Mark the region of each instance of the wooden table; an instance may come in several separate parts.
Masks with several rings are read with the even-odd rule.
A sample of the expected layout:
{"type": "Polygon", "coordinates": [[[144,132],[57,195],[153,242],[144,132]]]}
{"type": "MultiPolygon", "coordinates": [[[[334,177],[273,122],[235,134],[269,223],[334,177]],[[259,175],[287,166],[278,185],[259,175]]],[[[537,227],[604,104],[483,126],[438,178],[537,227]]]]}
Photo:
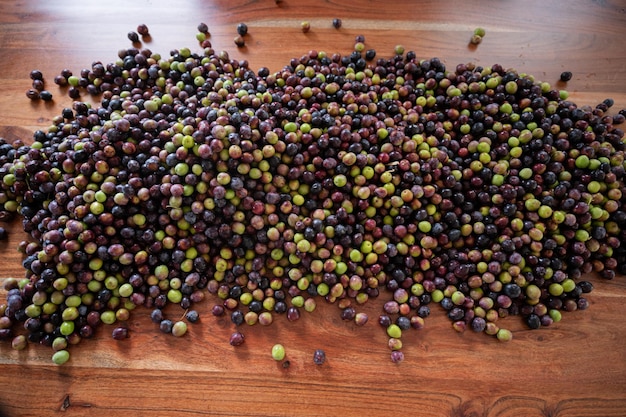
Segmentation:
{"type": "MultiPolygon", "coordinates": [[[[545,329],[530,331],[516,318],[507,318],[507,326],[514,331],[514,340],[507,345],[481,334],[455,332],[443,312],[436,308],[422,331],[410,331],[404,338],[406,361],[394,365],[389,359],[386,336],[373,318],[364,328],[341,321],[336,305],[323,305],[294,324],[281,317],[270,327],[245,329],[246,343],[238,349],[227,344],[234,325],[208,315],[212,301],[200,306],[202,318],[183,339],[163,336],[149,319],[149,310],[135,310],[130,321],[131,337],[122,343],[112,340],[107,329],[72,349],[72,360],[61,368],[50,363],[51,350],[38,345],[17,353],[6,343],[0,343],[0,413],[8,416],[181,416],[204,415],[241,416],[512,416],[626,416],[626,279],[622,275],[609,282],[589,275],[595,286],[588,311],[566,314],[563,321],[545,329]],[[285,369],[270,357],[270,346],[279,342],[285,345],[291,366],[285,369]],[[323,347],[329,360],[322,366],[313,365],[312,352],[323,347]]],[[[311,49],[347,54],[353,49],[355,35],[365,34],[367,46],[388,57],[397,43],[425,58],[438,56],[451,68],[459,63],[474,62],[484,66],[499,63],[556,85],[561,71],[572,71],[573,77],[566,87],[575,102],[592,106],[611,96],[615,101],[614,112],[626,107],[626,3],[616,0],[530,1],[388,1],[319,2],[311,0],[193,1],[172,2],[111,0],[107,2],[3,0],[0,13],[0,137],[30,141],[34,130],[47,127],[70,101],[51,82],[63,67],[78,71],[96,61],[113,62],[119,49],[131,46],[126,33],[141,23],[147,24],[153,37],[144,46],[167,55],[171,49],[196,45],[196,25],[206,21],[214,48],[228,50],[233,58],[249,60],[251,68],[266,66],[274,71],[311,49]],[[35,68],[42,70],[55,97],[54,103],[30,102],[23,93],[30,87],[29,71],[35,68]],[[247,46],[239,49],[233,43],[239,21],[248,24],[247,46]],[[476,26],[486,27],[486,36],[478,47],[467,46],[471,33],[476,26]],[[342,18],[342,28],[332,28],[332,18],[342,18]],[[309,20],[311,31],[303,34],[300,24],[309,20]]],[[[0,244],[0,279],[24,276],[16,246],[25,236],[18,221],[8,225],[10,239],[0,244]]],[[[372,301],[365,309],[376,318],[381,303],[372,301]]]]}

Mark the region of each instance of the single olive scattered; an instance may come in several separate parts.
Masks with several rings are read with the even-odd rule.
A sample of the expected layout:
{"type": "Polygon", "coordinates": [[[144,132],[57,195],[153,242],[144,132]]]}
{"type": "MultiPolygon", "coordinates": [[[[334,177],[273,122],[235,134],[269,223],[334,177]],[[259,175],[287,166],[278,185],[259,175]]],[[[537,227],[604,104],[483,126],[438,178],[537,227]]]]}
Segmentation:
{"type": "Polygon", "coordinates": [[[187,333],[188,327],[186,322],[184,321],[176,321],[173,325],[171,331],[173,335],[177,337],[181,337],[185,335],[187,333]]]}
{"type": "Polygon", "coordinates": [[[273,359],[277,361],[281,361],[285,358],[286,354],[284,346],[281,344],[276,344],[272,347],[271,351],[271,355],[273,359]]]}
{"type": "Polygon", "coordinates": [[[139,36],[137,32],[133,31],[129,31],[127,35],[128,39],[132,42],[135,43],[135,42],[139,42],[139,36]]]}
{"type": "Polygon", "coordinates": [[[243,344],[245,340],[245,339],[244,335],[240,332],[234,332],[230,337],[230,342],[229,340],[230,345],[235,346],[239,346],[243,344]]]}
{"type": "Polygon", "coordinates": [[[314,352],[313,357],[313,362],[317,365],[321,365],[325,363],[326,359],[326,355],[324,350],[320,349],[316,349],[314,352]]]}
{"type": "Polygon", "coordinates": [[[52,362],[57,365],[61,365],[67,362],[70,358],[70,356],[69,351],[65,350],[59,350],[52,355],[52,362]]]}
{"type": "Polygon", "coordinates": [[[241,47],[245,46],[245,40],[242,35],[238,35],[234,38],[234,42],[237,47],[241,47]]]}
{"type": "Polygon", "coordinates": [[[479,35],[474,33],[471,37],[470,39],[470,43],[474,45],[477,45],[481,43],[483,39],[483,37],[479,35]]]}
{"type": "Polygon", "coordinates": [[[47,90],[43,90],[39,92],[39,97],[44,101],[51,101],[53,97],[52,93],[47,90]]]}
{"type": "Polygon", "coordinates": [[[236,28],[237,32],[240,36],[245,36],[248,32],[248,26],[244,23],[242,22],[238,24],[236,28]]]}
{"type": "Polygon", "coordinates": [[[140,35],[144,37],[148,36],[149,34],[149,29],[147,25],[145,24],[139,24],[137,27],[136,32],[140,35]]]}
{"type": "Polygon", "coordinates": [[[391,361],[394,363],[399,363],[403,361],[404,359],[404,354],[402,351],[398,350],[395,350],[391,352],[391,361]]]}
{"type": "Polygon", "coordinates": [[[122,340],[128,338],[129,334],[128,329],[125,327],[116,327],[112,332],[112,338],[116,340],[122,340]]]}
{"type": "Polygon", "coordinates": [[[209,29],[207,24],[203,22],[202,22],[198,24],[197,27],[198,32],[202,33],[207,34],[209,33],[209,29]]]}

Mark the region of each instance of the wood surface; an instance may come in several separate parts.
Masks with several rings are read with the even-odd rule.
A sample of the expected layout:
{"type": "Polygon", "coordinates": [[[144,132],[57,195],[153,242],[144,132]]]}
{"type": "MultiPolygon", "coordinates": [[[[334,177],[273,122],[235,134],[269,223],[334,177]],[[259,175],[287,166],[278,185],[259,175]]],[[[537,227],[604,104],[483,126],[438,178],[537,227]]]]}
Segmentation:
{"type": "MultiPolygon", "coordinates": [[[[372,318],[364,328],[340,320],[338,307],[318,302],[318,309],[294,324],[279,316],[270,327],[243,327],[247,342],[237,349],[227,343],[234,328],[228,319],[212,317],[208,311],[215,300],[209,299],[199,307],[201,321],[183,338],[166,337],[150,322],[148,309],[135,310],[130,321],[131,338],[117,343],[104,326],[95,337],[72,348],[72,360],[60,368],[50,362],[51,349],[37,345],[17,353],[6,343],[0,343],[0,414],[8,417],[85,416],[364,416],[547,417],[626,416],[626,277],[620,275],[610,282],[593,275],[586,277],[595,284],[588,310],[564,314],[563,322],[532,332],[515,317],[506,319],[507,326],[514,331],[514,340],[506,345],[484,334],[456,333],[440,308],[434,308],[423,329],[403,336],[406,360],[398,365],[390,362],[386,336],[376,321],[383,300],[369,302],[365,309],[372,318]],[[275,342],[285,345],[290,366],[286,368],[272,360],[269,350],[275,342]],[[313,364],[312,353],[322,347],[329,358],[323,366],[313,364]]],[[[51,81],[65,67],[77,72],[97,60],[107,63],[115,60],[119,49],[131,46],[126,34],[143,22],[150,27],[151,41],[142,45],[166,56],[174,47],[196,47],[196,25],[206,21],[215,50],[227,49],[232,57],[249,60],[252,69],[267,65],[273,72],[312,49],[346,54],[352,51],[355,35],[364,34],[367,48],[375,48],[381,56],[389,56],[397,43],[425,58],[438,56],[450,67],[472,61],[484,66],[498,63],[567,89],[579,105],[594,105],[611,96],[615,101],[614,112],[626,107],[626,2],[616,0],[528,1],[318,1],[310,0],[158,1],[67,1],[1,0],[0,5],[0,137],[30,141],[34,130],[46,128],[70,101],[51,81]],[[30,84],[29,71],[35,68],[42,70],[55,97],[53,103],[31,102],[24,95],[30,84]],[[248,24],[247,46],[239,49],[233,43],[239,21],[248,24]],[[470,35],[477,25],[486,28],[486,36],[478,47],[467,46],[470,35]],[[565,69],[575,74],[566,86],[556,82],[565,69]],[[312,31],[303,34],[299,24],[307,19],[312,31]],[[342,18],[342,28],[332,28],[332,18],[342,18]]],[[[17,220],[9,224],[10,240],[0,243],[0,279],[24,276],[16,246],[26,236],[17,220]]]]}

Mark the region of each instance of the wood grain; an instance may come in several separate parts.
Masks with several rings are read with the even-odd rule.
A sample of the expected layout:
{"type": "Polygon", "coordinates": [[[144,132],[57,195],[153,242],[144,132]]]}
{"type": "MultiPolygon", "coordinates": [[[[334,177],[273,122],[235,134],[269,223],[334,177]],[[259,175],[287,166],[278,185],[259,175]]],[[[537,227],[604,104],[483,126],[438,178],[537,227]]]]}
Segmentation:
{"type": "MultiPolygon", "coordinates": [[[[233,329],[228,319],[210,316],[211,298],[200,306],[201,321],[181,340],[160,334],[145,309],[136,310],[128,324],[132,337],[122,342],[113,341],[106,326],[92,339],[72,348],[72,361],[61,368],[50,364],[50,349],[38,346],[16,353],[5,343],[0,344],[0,416],[196,416],[390,416],[401,415],[475,417],[613,417],[626,416],[626,328],[622,323],[626,313],[626,279],[622,275],[609,282],[589,275],[595,286],[589,310],[565,314],[564,321],[544,330],[530,331],[515,316],[504,321],[514,332],[514,341],[505,345],[483,335],[454,332],[442,310],[435,308],[424,329],[403,336],[406,360],[398,366],[390,362],[386,334],[375,322],[383,300],[370,301],[364,309],[372,318],[364,328],[340,320],[336,306],[323,304],[294,324],[279,316],[272,326],[245,328],[246,343],[236,350],[227,343],[233,329]],[[276,342],[285,344],[290,365],[287,369],[271,359],[269,351],[276,342]],[[322,366],[313,365],[312,352],[323,347],[329,360],[322,366]]],[[[499,63],[567,89],[576,103],[593,106],[608,97],[615,99],[615,111],[626,107],[626,5],[620,0],[492,2],[395,1],[390,2],[289,0],[181,1],[110,1],[104,2],[4,0],[0,12],[0,138],[30,142],[33,130],[45,129],[70,101],[51,81],[63,67],[77,72],[95,61],[110,62],[116,59],[118,49],[131,46],[125,34],[143,22],[151,28],[151,41],[141,45],[166,56],[171,49],[195,45],[196,24],[207,22],[215,50],[227,50],[234,59],[248,59],[252,68],[266,66],[274,71],[311,49],[349,54],[357,34],[365,34],[367,47],[387,57],[398,43],[424,57],[438,56],[449,66],[472,61],[484,66],[499,63]],[[51,103],[31,103],[23,94],[30,85],[29,71],[41,68],[56,99],[51,103]],[[247,46],[238,50],[233,42],[237,22],[248,23],[247,46]],[[468,47],[469,34],[479,25],[488,30],[483,42],[476,48],[468,47]],[[573,71],[574,77],[566,86],[556,82],[563,70],[573,71]],[[299,28],[303,19],[311,22],[312,30],[305,34],[299,28]],[[344,22],[340,29],[333,29],[330,21],[337,16],[344,22]]],[[[0,243],[0,285],[5,278],[23,276],[20,257],[15,248],[25,236],[17,220],[9,224],[10,240],[0,243]]]]}

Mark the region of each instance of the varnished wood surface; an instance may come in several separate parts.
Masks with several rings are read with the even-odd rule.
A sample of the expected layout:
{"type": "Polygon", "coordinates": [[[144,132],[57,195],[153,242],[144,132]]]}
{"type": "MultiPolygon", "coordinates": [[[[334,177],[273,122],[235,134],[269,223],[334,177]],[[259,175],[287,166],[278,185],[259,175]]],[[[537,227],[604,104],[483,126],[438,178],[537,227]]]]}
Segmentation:
{"type": "MultiPolygon", "coordinates": [[[[130,323],[131,337],[123,342],[112,341],[107,328],[72,349],[72,360],[61,368],[50,363],[51,349],[37,346],[21,352],[12,351],[8,343],[0,343],[0,413],[8,417],[41,416],[390,416],[617,417],[626,415],[626,276],[607,281],[589,276],[595,286],[588,311],[565,314],[562,322],[538,331],[527,330],[516,317],[506,319],[507,326],[514,331],[514,340],[506,345],[484,335],[454,332],[441,310],[435,307],[423,330],[412,331],[403,337],[406,360],[397,366],[390,362],[385,332],[375,323],[381,302],[372,301],[365,307],[372,319],[364,328],[340,321],[336,305],[319,305],[317,310],[293,324],[280,316],[270,328],[244,328],[247,343],[238,349],[227,344],[233,328],[228,319],[217,319],[209,315],[210,299],[199,308],[203,319],[182,339],[163,336],[150,321],[147,309],[134,310],[130,323]],[[291,366],[285,369],[270,358],[271,345],[284,343],[291,366]],[[322,366],[313,365],[312,352],[323,347],[329,360],[322,366]]],[[[155,1],[0,1],[0,137],[29,141],[34,130],[46,127],[70,102],[51,81],[63,67],[77,72],[95,61],[112,62],[119,49],[131,46],[125,34],[145,22],[153,35],[143,46],[166,55],[171,49],[187,46],[194,48],[197,23],[207,22],[215,50],[227,49],[233,58],[249,60],[251,68],[266,66],[274,71],[311,49],[349,54],[357,34],[365,34],[366,46],[388,56],[397,43],[425,58],[437,56],[450,66],[471,61],[485,66],[498,63],[567,89],[579,105],[594,105],[608,97],[615,99],[615,111],[626,107],[626,4],[622,1],[424,1],[354,2],[301,0],[199,1],[165,2],[155,1]],[[35,68],[42,70],[55,97],[54,103],[31,103],[23,94],[30,85],[29,72],[35,68]],[[238,50],[233,42],[237,22],[248,23],[247,47],[238,50]],[[483,42],[476,49],[467,46],[472,30],[479,25],[488,30],[483,42]],[[573,71],[574,77],[565,87],[556,82],[563,70],[573,71]],[[299,28],[303,19],[311,22],[311,32],[304,34],[299,28]],[[330,23],[335,16],[342,19],[343,27],[336,31],[330,23]]],[[[0,243],[0,279],[23,275],[16,246],[25,236],[18,221],[9,224],[10,240],[0,243]]]]}

